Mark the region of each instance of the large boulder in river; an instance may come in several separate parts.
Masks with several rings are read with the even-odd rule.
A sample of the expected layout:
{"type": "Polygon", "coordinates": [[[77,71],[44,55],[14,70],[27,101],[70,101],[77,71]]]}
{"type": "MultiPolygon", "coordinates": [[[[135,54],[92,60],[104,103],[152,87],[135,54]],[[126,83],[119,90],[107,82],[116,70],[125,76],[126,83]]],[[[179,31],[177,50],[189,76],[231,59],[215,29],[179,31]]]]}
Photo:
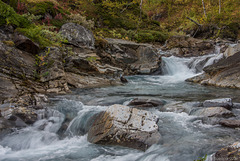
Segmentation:
{"type": "Polygon", "coordinates": [[[180,57],[187,57],[204,55],[213,53],[215,50],[214,44],[210,41],[198,39],[186,36],[171,36],[167,41],[167,43],[164,49],[165,50],[170,50],[170,53],[173,55],[180,57]]]}
{"type": "Polygon", "coordinates": [[[68,44],[69,43],[77,47],[85,47],[94,48],[94,41],[95,43],[94,37],[91,31],[80,25],[73,23],[67,23],[62,26],[59,32],[63,35],[62,36],[68,40],[68,44]]]}
{"type": "Polygon", "coordinates": [[[233,55],[226,58],[227,59],[222,59],[216,63],[206,67],[202,70],[206,71],[202,75],[191,78],[186,81],[188,81],[198,83],[205,85],[212,85],[221,87],[240,88],[240,52],[238,52],[233,55]]]}
{"type": "Polygon", "coordinates": [[[147,111],[134,108],[131,108],[127,106],[119,105],[111,105],[105,112],[101,112],[96,118],[91,128],[88,133],[88,141],[92,143],[101,144],[119,145],[138,149],[142,150],[146,150],[150,146],[159,142],[161,137],[160,133],[158,131],[158,127],[157,123],[158,119],[157,116],[147,111]]]}

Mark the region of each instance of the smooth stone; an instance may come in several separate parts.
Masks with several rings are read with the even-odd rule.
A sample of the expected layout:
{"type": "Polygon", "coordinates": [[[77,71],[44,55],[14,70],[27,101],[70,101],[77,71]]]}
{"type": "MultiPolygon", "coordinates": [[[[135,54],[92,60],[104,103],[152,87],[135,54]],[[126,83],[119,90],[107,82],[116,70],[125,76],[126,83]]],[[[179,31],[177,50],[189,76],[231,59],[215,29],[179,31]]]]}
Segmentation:
{"type": "Polygon", "coordinates": [[[119,145],[137,149],[144,150],[148,149],[152,145],[158,143],[162,137],[158,131],[158,127],[157,123],[158,119],[157,116],[148,111],[136,109],[137,108],[131,108],[127,106],[115,104],[111,106],[105,111],[100,113],[96,118],[93,124],[88,133],[88,141],[92,143],[99,144],[119,145]]]}

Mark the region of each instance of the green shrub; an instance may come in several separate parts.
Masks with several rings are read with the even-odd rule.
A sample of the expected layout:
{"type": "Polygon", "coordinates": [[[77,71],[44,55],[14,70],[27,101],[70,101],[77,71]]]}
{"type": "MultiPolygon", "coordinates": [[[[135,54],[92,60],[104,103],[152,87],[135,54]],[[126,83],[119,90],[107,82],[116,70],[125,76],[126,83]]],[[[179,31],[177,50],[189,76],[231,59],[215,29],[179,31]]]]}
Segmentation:
{"type": "Polygon", "coordinates": [[[58,14],[61,13],[64,17],[66,13],[67,16],[68,15],[70,14],[69,12],[64,10],[63,8],[62,10],[62,7],[57,5],[52,2],[45,1],[45,2],[29,3],[27,4],[28,8],[28,11],[32,14],[36,15],[40,15],[44,16],[47,13],[54,17],[58,14]]]}
{"type": "Polygon", "coordinates": [[[157,31],[151,30],[141,30],[134,35],[134,39],[138,42],[149,42],[147,43],[154,42],[159,42],[161,43],[166,41],[164,40],[166,40],[168,36],[165,33],[157,31]]]}
{"type": "Polygon", "coordinates": [[[1,0],[6,3],[12,7],[13,7],[16,11],[17,7],[18,0],[1,0]]]}
{"type": "Polygon", "coordinates": [[[30,23],[26,18],[16,13],[13,8],[8,5],[0,0],[0,25],[5,25],[5,24],[9,25],[13,25],[17,27],[27,27],[30,23]]]}
{"type": "Polygon", "coordinates": [[[50,31],[50,29],[53,29],[53,27],[51,28],[45,26],[41,26],[31,25],[30,27],[26,28],[17,28],[17,32],[18,31],[22,33],[29,38],[40,45],[41,49],[42,48],[49,46],[58,46],[62,43],[60,42],[64,42],[68,41],[64,39],[59,33],[50,31]]]}

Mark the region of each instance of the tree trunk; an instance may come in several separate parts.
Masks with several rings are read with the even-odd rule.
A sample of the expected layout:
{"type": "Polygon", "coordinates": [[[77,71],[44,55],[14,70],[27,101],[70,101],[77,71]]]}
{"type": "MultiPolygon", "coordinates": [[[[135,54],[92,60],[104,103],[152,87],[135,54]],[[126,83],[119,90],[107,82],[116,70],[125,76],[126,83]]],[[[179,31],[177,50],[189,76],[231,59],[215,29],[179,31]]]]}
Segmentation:
{"type": "Polygon", "coordinates": [[[140,5],[140,20],[142,17],[142,6],[143,0],[141,0],[140,5]]]}
{"type": "Polygon", "coordinates": [[[202,0],[202,2],[204,13],[205,17],[208,17],[206,15],[206,11],[204,3],[204,0],[202,0]]]}
{"type": "Polygon", "coordinates": [[[219,0],[219,15],[221,12],[221,0],[219,0]]]}
{"type": "Polygon", "coordinates": [[[140,4],[139,8],[140,6],[140,14],[139,21],[137,25],[137,31],[139,29],[139,25],[142,19],[142,6],[143,0],[141,0],[140,4]]]}

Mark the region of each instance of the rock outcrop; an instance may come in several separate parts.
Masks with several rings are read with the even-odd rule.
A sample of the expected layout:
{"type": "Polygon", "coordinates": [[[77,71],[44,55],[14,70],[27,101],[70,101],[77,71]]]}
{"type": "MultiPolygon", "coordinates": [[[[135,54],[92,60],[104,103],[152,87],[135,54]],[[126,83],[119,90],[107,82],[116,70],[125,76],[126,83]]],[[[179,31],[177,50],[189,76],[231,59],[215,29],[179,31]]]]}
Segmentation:
{"type": "Polygon", "coordinates": [[[38,45],[26,37],[18,33],[15,33],[10,27],[1,27],[0,32],[0,103],[4,105],[12,105],[5,108],[1,108],[0,113],[1,113],[0,117],[4,117],[6,120],[15,118],[27,124],[32,124],[39,118],[34,110],[44,108],[45,104],[40,103],[44,97],[39,97],[43,94],[55,93],[60,94],[65,94],[69,92],[71,87],[78,88],[102,86],[104,85],[121,84],[120,77],[123,69],[102,63],[101,58],[97,56],[96,51],[93,49],[94,45],[94,39],[91,32],[79,25],[67,24],[67,30],[66,25],[62,27],[62,32],[66,37],[71,45],[66,45],[62,47],[48,47],[40,51],[38,45]],[[10,111],[9,118],[5,118],[5,113],[10,111]],[[67,33],[68,29],[74,33],[67,33]],[[87,33],[79,34],[84,31],[87,33]],[[75,31],[78,35],[74,35],[75,31]]]}
{"type": "Polygon", "coordinates": [[[102,144],[119,145],[138,149],[145,150],[152,145],[158,143],[162,137],[158,131],[158,127],[157,123],[158,119],[155,115],[147,111],[134,108],[131,108],[127,106],[119,105],[112,105],[105,111],[100,113],[96,118],[93,124],[88,133],[88,141],[92,143],[98,144],[102,144]]]}
{"type": "Polygon", "coordinates": [[[80,25],[73,23],[67,23],[62,26],[59,32],[63,35],[63,37],[67,39],[69,44],[71,44],[77,47],[85,47],[94,48],[94,41],[95,43],[94,37],[91,31],[90,31],[84,27],[80,25]]]}
{"type": "Polygon", "coordinates": [[[20,49],[21,50],[25,51],[29,53],[31,53],[35,55],[38,54],[39,50],[40,49],[38,44],[35,43],[28,38],[22,35],[16,34],[14,36],[14,41],[16,48],[20,49]]]}
{"type": "Polygon", "coordinates": [[[166,46],[162,49],[165,50],[170,50],[170,55],[172,55],[180,57],[185,57],[198,56],[205,55],[209,54],[214,53],[215,49],[213,42],[205,40],[197,39],[191,37],[183,36],[171,36],[167,41],[166,46]]]}
{"type": "Polygon", "coordinates": [[[210,85],[222,87],[237,88],[239,89],[240,87],[240,52],[238,52],[230,56],[226,57],[228,58],[222,59],[216,63],[211,65],[204,68],[205,73],[202,74],[194,77],[187,80],[188,81],[196,83],[199,83],[203,85],[210,85]]]}
{"type": "Polygon", "coordinates": [[[120,68],[123,69],[125,75],[134,74],[151,74],[155,72],[159,69],[160,65],[160,56],[157,52],[157,49],[152,46],[153,45],[147,44],[140,44],[133,42],[124,40],[107,38],[106,40],[101,40],[106,44],[104,45],[99,45],[101,42],[98,43],[98,56],[102,58],[104,62],[120,68]]]}

